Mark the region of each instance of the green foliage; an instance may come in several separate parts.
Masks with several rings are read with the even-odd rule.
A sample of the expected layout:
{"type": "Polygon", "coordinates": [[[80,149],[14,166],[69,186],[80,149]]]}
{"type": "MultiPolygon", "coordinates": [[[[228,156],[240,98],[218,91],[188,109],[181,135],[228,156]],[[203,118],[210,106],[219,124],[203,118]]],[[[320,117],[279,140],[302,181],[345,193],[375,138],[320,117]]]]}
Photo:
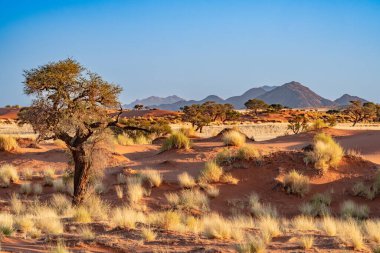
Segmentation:
{"type": "Polygon", "coordinates": [[[294,116],[288,120],[288,129],[292,131],[295,134],[306,131],[308,128],[308,119],[303,115],[296,115],[294,116]]]}
{"type": "Polygon", "coordinates": [[[259,112],[260,111],[267,110],[268,106],[263,100],[257,99],[250,99],[243,105],[245,105],[247,109],[252,110],[257,116],[259,112]]]}

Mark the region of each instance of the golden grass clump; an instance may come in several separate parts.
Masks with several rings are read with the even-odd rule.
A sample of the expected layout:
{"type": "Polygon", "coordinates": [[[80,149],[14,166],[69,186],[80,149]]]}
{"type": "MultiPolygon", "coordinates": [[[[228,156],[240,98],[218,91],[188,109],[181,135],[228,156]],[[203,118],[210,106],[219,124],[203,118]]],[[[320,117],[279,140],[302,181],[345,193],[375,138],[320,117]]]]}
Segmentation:
{"type": "Polygon", "coordinates": [[[160,171],[152,169],[146,169],[148,170],[144,170],[139,173],[143,180],[145,180],[150,183],[151,186],[158,187],[162,184],[163,180],[163,176],[160,171]]]}
{"type": "Polygon", "coordinates": [[[200,181],[205,182],[214,183],[219,182],[223,174],[223,170],[217,163],[213,161],[208,161],[210,162],[206,162],[204,167],[202,171],[200,173],[200,181]]]}
{"type": "Polygon", "coordinates": [[[312,126],[311,126],[313,130],[319,130],[327,127],[327,125],[322,119],[319,119],[315,120],[312,124],[312,126]]]}
{"type": "Polygon", "coordinates": [[[265,253],[266,251],[266,245],[264,241],[261,238],[257,237],[249,237],[248,239],[247,237],[247,242],[238,244],[235,247],[236,251],[239,253],[265,253]]]}
{"type": "Polygon", "coordinates": [[[71,204],[71,200],[66,196],[62,194],[53,194],[50,200],[50,201],[49,205],[56,211],[58,215],[64,216],[68,216],[69,215],[74,211],[72,208],[71,204]]]}
{"type": "Polygon", "coordinates": [[[336,236],[337,232],[337,224],[334,218],[333,217],[325,216],[321,221],[321,225],[320,223],[321,229],[327,234],[325,235],[332,236],[336,236]]]}
{"type": "Polygon", "coordinates": [[[4,135],[0,135],[0,151],[4,151],[8,152],[17,151],[19,148],[19,146],[15,138],[11,136],[4,135]]]}
{"type": "Polygon", "coordinates": [[[215,197],[219,196],[220,191],[219,190],[217,187],[211,185],[210,184],[208,188],[207,186],[205,190],[207,194],[210,198],[217,198],[215,197]]]}
{"type": "Polygon", "coordinates": [[[150,242],[155,240],[157,236],[157,232],[156,234],[151,228],[142,228],[141,231],[141,236],[144,241],[150,242]]]}
{"type": "Polygon", "coordinates": [[[128,199],[131,205],[140,202],[146,193],[146,191],[142,185],[141,186],[141,181],[132,182],[132,181],[127,184],[127,193],[128,199]]]}
{"type": "Polygon", "coordinates": [[[238,179],[234,177],[233,177],[231,173],[224,173],[220,178],[220,182],[223,183],[235,185],[237,185],[239,181],[239,179],[238,179]]]}
{"type": "Polygon", "coordinates": [[[347,200],[342,203],[340,211],[343,218],[350,218],[363,219],[368,218],[370,210],[369,211],[369,207],[363,204],[363,205],[356,204],[356,203],[350,200],[347,200]]]}
{"type": "Polygon", "coordinates": [[[303,215],[305,215],[315,217],[322,217],[330,215],[331,194],[327,193],[316,193],[318,194],[314,194],[310,201],[301,205],[300,210],[303,215]]]}
{"type": "Polygon", "coordinates": [[[309,217],[301,215],[302,216],[297,216],[292,219],[291,223],[293,228],[297,230],[303,231],[308,230],[316,230],[315,221],[312,217],[309,217]]]}
{"type": "Polygon", "coordinates": [[[19,215],[23,212],[25,211],[25,206],[21,200],[20,200],[18,195],[14,193],[13,193],[10,200],[10,208],[13,214],[19,215]]]}
{"type": "Polygon", "coordinates": [[[16,228],[22,232],[27,234],[33,230],[35,226],[34,219],[33,221],[33,216],[29,215],[23,215],[15,218],[15,224],[16,228]]]}
{"type": "Polygon", "coordinates": [[[151,221],[150,222],[164,229],[177,231],[182,228],[181,219],[182,218],[181,214],[177,211],[170,210],[168,211],[160,212],[150,216],[151,221]]]}
{"type": "Polygon", "coordinates": [[[298,244],[302,247],[300,248],[307,249],[311,249],[313,247],[314,241],[314,237],[312,236],[301,236],[298,240],[298,244]]]}
{"type": "Polygon", "coordinates": [[[179,194],[175,193],[171,193],[165,194],[165,196],[169,204],[174,208],[188,210],[192,209],[201,210],[208,210],[209,208],[209,201],[206,195],[202,192],[196,189],[192,189],[194,190],[182,190],[179,194]]]}
{"type": "Polygon", "coordinates": [[[179,184],[182,188],[191,188],[195,186],[196,184],[195,179],[190,175],[186,172],[180,173],[177,177],[179,184]]]}
{"type": "Polygon", "coordinates": [[[62,178],[58,178],[58,179],[53,180],[53,187],[54,191],[63,193],[64,192],[66,191],[66,186],[62,178]]]}
{"type": "Polygon", "coordinates": [[[3,212],[1,213],[0,214],[0,235],[3,235],[8,236],[12,234],[14,230],[14,220],[13,215],[3,212]]]}
{"type": "Polygon", "coordinates": [[[82,223],[88,223],[92,222],[92,218],[90,213],[87,208],[83,206],[78,206],[74,211],[74,213],[73,218],[75,222],[82,223]]]}
{"type": "Polygon", "coordinates": [[[43,173],[44,177],[44,185],[47,186],[53,186],[54,178],[55,174],[55,170],[51,168],[46,168],[48,169],[45,169],[43,173]]]}
{"type": "Polygon", "coordinates": [[[3,187],[9,187],[9,186],[11,182],[15,182],[19,180],[19,176],[17,170],[13,165],[9,164],[5,164],[1,166],[0,167],[0,186],[3,187]]]}
{"type": "Polygon", "coordinates": [[[85,240],[91,240],[95,239],[96,234],[94,233],[90,227],[86,226],[82,226],[78,229],[78,233],[82,239],[83,238],[85,240]]]}
{"type": "Polygon", "coordinates": [[[256,160],[261,158],[261,154],[260,154],[259,150],[252,145],[248,145],[248,144],[241,147],[237,150],[237,155],[238,159],[243,160],[256,160]]]}
{"type": "Polygon", "coordinates": [[[115,187],[115,191],[116,195],[119,199],[123,199],[124,194],[124,190],[123,189],[120,185],[116,185],[115,187]]]}
{"type": "Polygon", "coordinates": [[[52,253],[70,253],[70,252],[63,243],[64,242],[59,241],[56,246],[51,248],[49,252],[52,253]]]}
{"type": "Polygon", "coordinates": [[[239,147],[244,145],[246,141],[246,137],[242,134],[239,132],[234,130],[230,130],[230,131],[225,132],[222,137],[222,140],[226,146],[235,146],[239,147]]]}
{"type": "Polygon", "coordinates": [[[137,136],[134,140],[134,143],[140,145],[151,144],[152,142],[153,141],[149,138],[143,135],[141,135],[137,136]]]}
{"type": "Polygon", "coordinates": [[[347,219],[349,220],[345,220],[338,222],[337,223],[338,232],[337,234],[338,238],[345,244],[354,248],[354,250],[360,250],[364,248],[364,239],[360,228],[356,221],[355,221],[351,219],[347,219]]]}
{"type": "Polygon", "coordinates": [[[264,235],[264,234],[271,238],[279,236],[281,233],[279,222],[277,218],[269,216],[262,216],[258,221],[258,227],[261,231],[262,234],[264,235]]]}
{"type": "Polygon", "coordinates": [[[254,217],[259,218],[266,216],[275,217],[279,216],[278,215],[276,208],[272,206],[269,204],[264,204],[260,203],[260,200],[258,195],[254,192],[252,192],[248,197],[248,207],[250,212],[254,217]]]}
{"type": "Polygon", "coordinates": [[[185,135],[190,138],[193,137],[197,137],[197,135],[195,129],[192,127],[183,127],[179,129],[179,132],[183,133],[185,135]]]}
{"type": "Polygon", "coordinates": [[[301,174],[295,170],[292,170],[284,176],[283,183],[285,190],[290,194],[295,194],[301,196],[301,197],[308,193],[310,188],[309,184],[309,179],[308,177],[301,174]]]}
{"type": "Polygon", "coordinates": [[[34,220],[36,227],[36,228],[40,229],[43,233],[49,234],[53,234],[57,235],[63,233],[63,225],[60,220],[56,212],[51,208],[37,204],[33,209],[35,219],[34,220]]]}
{"type": "Polygon", "coordinates": [[[368,239],[378,244],[380,243],[380,220],[367,220],[364,224],[365,231],[368,239]]]}
{"type": "Polygon", "coordinates": [[[190,140],[187,136],[180,132],[176,132],[172,134],[164,141],[163,145],[162,143],[161,151],[165,151],[173,149],[183,149],[187,150],[190,148],[191,144],[190,140]]]}
{"type": "Polygon", "coordinates": [[[210,239],[230,239],[232,238],[235,231],[232,227],[230,222],[221,216],[220,216],[216,214],[211,214],[204,217],[203,217],[202,221],[204,225],[203,232],[204,236],[210,239]]]}
{"type": "Polygon", "coordinates": [[[146,218],[144,214],[129,207],[120,207],[122,208],[117,208],[112,212],[111,217],[111,225],[114,227],[122,228],[124,229],[128,228],[129,229],[136,228],[136,223],[141,223],[145,222],[146,218]]]}
{"type": "Polygon", "coordinates": [[[116,140],[119,145],[126,146],[132,145],[134,144],[134,140],[131,138],[126,134],[119,134],[118,136],[117,134],[116,140]]]}
{"type": "Polygon", "coordinates": [[[314,167],[324,173],[331,167],[337,167],[342,159],[344,154],[343,148],[337,143],[336,143],[332,137],[324,133],[319,133],[314,136],[313,145],[313,150],[306,152],[305,162],[310,162],[314,163],[314,167]]]}

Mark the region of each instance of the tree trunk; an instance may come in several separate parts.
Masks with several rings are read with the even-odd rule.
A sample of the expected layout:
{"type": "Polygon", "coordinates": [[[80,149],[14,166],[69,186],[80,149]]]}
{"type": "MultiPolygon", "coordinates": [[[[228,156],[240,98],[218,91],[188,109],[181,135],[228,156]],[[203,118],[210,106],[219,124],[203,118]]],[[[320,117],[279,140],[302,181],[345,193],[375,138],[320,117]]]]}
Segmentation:
{"type": "Polygon", "coordinates": [[[73,158],[75,166],[74,177],[74,193],[72,201],[72,204],[76,206],[82,203],[86,192],[88,183],[89,175],[90,164],[84,148],[85,147],[81,146],[76,149],[72,151],[73,158]]]}

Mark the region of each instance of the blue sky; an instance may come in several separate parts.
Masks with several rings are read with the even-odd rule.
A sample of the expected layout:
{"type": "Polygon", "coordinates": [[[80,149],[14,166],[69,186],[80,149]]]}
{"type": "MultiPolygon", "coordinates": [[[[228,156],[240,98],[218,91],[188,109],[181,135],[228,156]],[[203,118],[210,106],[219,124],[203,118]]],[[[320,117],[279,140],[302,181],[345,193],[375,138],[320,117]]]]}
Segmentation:
{"type": "Polygon", "coordinates": [[[263,85],[280,85],[293,80],[301,82],[326,98],[334,99],[346,93],[360,96],[380,103],[380,1],[351,0],[302,1],[298,0],[258,1],[221,0],[209,1],[186,0],[170,1],[162,0],[108,1],[90,0],[86,1],[58,0],[0,0],[0,105],[11,104],[29,105],[30,99],[23,95],[22,71],[53,61],[72,57],[107,80],[123,86],[124,91],[120,98],[124,102],[152,95],[163,96],[175,94],[188,99],[200,99],[212,93],[225,98],[242,93],[250,88],[263,85]]]}

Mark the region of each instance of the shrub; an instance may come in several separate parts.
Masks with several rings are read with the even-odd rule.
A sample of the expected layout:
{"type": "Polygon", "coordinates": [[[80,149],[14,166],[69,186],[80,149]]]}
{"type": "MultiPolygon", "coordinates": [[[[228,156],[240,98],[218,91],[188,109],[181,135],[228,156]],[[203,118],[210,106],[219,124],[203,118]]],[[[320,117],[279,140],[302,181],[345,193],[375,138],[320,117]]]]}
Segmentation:
{"type": "Polygon", "coordinates": [[[260,218],[258,222],[258,226],[261,231],[262,234],[266,234],[267,236],[271,238],[279,236],[281,233],[281,232],[278,220],[274,217],[266,216],[264,216],[260,218]]]}
{"type": "Polygon", "coordinates": [[[53,180],[53,187],[54,191],[59,192],[65,192],[66,188],[66,187],[64,183],[62,178],[58,178],[58,179],[53,180]]]}
{"type": "Polygon", "coordinates": [[[32,231],[33,231],[35,225],[33,220],[33,216],[29,215],[25,215],[21,216],[18,216],[15,220],[15,225],[17,229],[24,233],[28,233],[27,234],[32,231]]]}
{"type": "Polygon", "coordinates": [[[290,194],[294,194],[298,195],[302,197],[303,196],[307,193],[309,192],[309,178],[299,173],[295,170],[292,170],[284,176],[283,184],[286,191],[290,194]]]}
{"type": "Polygon", "coordinates": [[[220,182],[222,183],[231,184],[235,185],[238,184],[239,180],[240,179],[238,179],[234,177],[233,177],[231,173],[224,173],[220,178],[220,182]]]}
{"type": "Polygon", "coordinates": [[[297,230],[302,230],[300,231],[307,230],[315,230],[315,222],[313,218],[305,216],[297,216],[293,218],[291,222],[294,229],[295,228],[297,230]]]}
{"type": "Polygon", "coordinates": [[[127,186],[127,194],[130,204],[135,204],[139,202],[144,196],[144,195],[146,192],[142,185],[138,182],[133,182],[135,183],[130,182],[127,186]]]}
{"type": "Polygon", "coordinates": [[[71,205],[71,200],[64,195],[60,194],[53,194],[50,200],[50,206],[56,211],[58,215],[65,215],[71,213],[72,210],[71,205]]]}
{"type": "Polygon", "coordinates": [[[208,161],[210,162],[206,162],[204,167],[202,171],[201,170],[200,180],[204,182],[208,182],[212,183],[215,182],[219,182],[221,177],[223,174],[223,169],[213,161],[208,161]]]}
{"type": "Polygon", "coordinates": [[[10,182],[15,182],[19,180],[18,172],[14,166],[10,164],[5,164],[0,167],[0,186],[3,187],[8,187],[10,184],[10,182]]]}
{"type": "Polygon", "coordinates": [[[136,137],[134,141],[136,145],[137,144],[140,145],[151,144],[152,142],[152,140],[147,137],[143,135],[140,135],[136,137]]]}
{"type": "Polygon", "coordinates": [[[234,130],[230,130],[230,131],[225,132],[222,137],[222,140],[226,146],[237,146],[239,147],[245,144],[246,139],[244,135],[239,132],[234,130]]]}
{"type": "Polygon", "coordinates": [[[32,180],[33,178],[33,170],[29,169],[29,168],[25,169],[24,168],[23,177],[26,181],[27,180],[32,180]]]}
{"type": "Polygon", "coordinates": [[[261,239],[257,237],[251,237],[246,240],[249,242],[238,244],[235,248],[238,253],[265,253],[266,251],[266,247],[265,242],[261,239]]]}
{"type": "Polygon", "coordinates": [[[328,127],[327,126],[327,125],[322,119],[319,119],[315,120],[312,124],[312,129],[317,130],[324,128],[328,127]]]}
{"type": "Polygon", "coordinates": [[[335,219],[331,217],[327,216],[321,220],[321,227],[324,232],[329,236],[335,236],[337,233],[337,225],[335,219]]]}
{"type": "Polygon", "coordinates": [[[359,196],[364,197],[370,200],[374,199],[376,197],[377,191],[372,186],[364,185],[364,183],[362,182],[358,182],[353,186],[352,191],[354,196],[359,196]]]}
{"type": "Polygon", "coordinates": [[[313,247],[314,241],[314,237],[312,236],[303,236],[299,238],[298,243],[303,249],[311,249],[313,247]]]}
{"type": "Polygon", "coordinates": [[[158,187],[160,186],[163,180],[163,177],[159,170],[147,169],[149,170],[144,170],[140,172],[141,177],[145,180],[149,182],[152,185],[150,186],[158,187]]]}
{"type": "Polygon", "coordinates": [[[161,151],[165,151],[173,149],[184,149],[186,150],[190,148],[191,142],[190,144],[190,139],[182,133],[181,132],[177,132],[172,134],[164,141],[163,145],[162,143],[161,151]]]}
{"type": "Polygon", "coordinates": [[[370,240],[378,244],[380,243],[380,221],[378,220],[368,220],[364,223],[364,227],[369,240],[370,240]]]}
{"type": "Polygon", "coordinates": [[[165,196],[168,202],[171,206],[175,208],[188,210],[192,209],[203,210],[208,210],[208,199],[206,195],[198,190],[182,190],[179,194],[173,193],[165,194],[165,196]]]}
{"type": "Polygon", "coordinates": [[[344,154],[342,147],[333,140],[332,137],[323,133],[320,133],[314,136],[313,151],[306,152],[305,161],[309,161],[314,163],[314,167],[324,173],[331,167],[337,167],[340,162],[344,154]]]}
{"type": "Polygon", "coordinates": [[[251,214],[255,217],[260,218],[265,216],[276,217],[277,217],[278,214],[276,208],[273,207],[269,204],[263,204],[259,202],[259,196],[255,193],[251,193],[248,198],[248,207],[251,214]]]}
{"type": "Polygon", "coordinates": [[[22,183],[20,186],[20,192],[21,194],[25,194],[28,195],[32,193],[32,186],[30,182],[24,182],[26,183],[22,183]]]}
{"type": "Polygon", "coordinates": [[[84,206],[80,206],[74,211],[74,215],[73,218],[75,222],[84,223],[88,223],[92,222],[92,218],[90,212],[84,206]]]}
{"type": "Polygon", "coordinates": [[[314,195],[313,196],[309,202],[302,205],[300,209],[302,214],[315,217],[321,217],[326,216],[330,214],[330,209],[329,207],[331,203],[331,198],[330,194],[326,193],[322,194],[323,193],[318,193],[314,195]]]}
{"type": "Polygon", "coordinates": [[[349,246],[353,246],[354,250],[359,250],[363,248],[364,246],[364,240],[360,228],[354,220],[350,219],[349,220],[338,222],[338,236],[340,240],[344,243],[349,246]]]}
{"type": "Polygon", "coordinates": [[[344,218],[352,218],[363,219],[368,218],[369,214],[369,207],[365,205],[359,205],[354,202],[350,200],[343,202],[343,204],[341,206],[341,216],[344,218]]]}
{"type": "Polygon", "coordinates": [[[109,215],[108,214],[110,209],[109,204],[103,201],[102,200],[98,195],[91,195],[85,199],[82,205],[84,207],[87,209],[90,215],[93,220],[102,221],[108,219],[109,215]]]}
{"type": "Polygon", "coordinates": [[[207,238],[212,239],[228,239],[232,238],[234,232],[235,232],[233,228],[232,227],[230,222],[224,218],[216,214],[210,214],[212,215],[205,216],[203,219],[204,228],[203,229],[203,233],[207,238]]]}
{"type": "Polygon", "coordinates": [[[86,226],[83,226],[79,228],[78,233],[81,237],[82,238],[85,240],[91,240],[95,239],[95,234],[90,227],[86,226]]]}
{"type": "Polygon", "coordinates": [[[136,211],[129,207],[120,207],[122,208],[117,208],[112,212],[111,217],[111,223],[113,227],[117,227],[125,229],[126,228],[131,229],[136,227],[136,223],[138,222],[143,223],[145,220],[145,215],[141,212],[136,211]]]}
{"type": "Polygon", "coordinates": [[[155,223],[160,227],[164,229],[171,230],[177,230],[178,228],[181,224],[181,214],[176,211],[164,211],[166,212],[159,213],[157,214],[155,223]]]}
{"type": "Polygon", "coordinates": [[[182,188],[191,188],[195,186],[196,184],[196,183],[193,177],[186,172],[180,173],[177,177],[179,184],[182,188]]]}
{"type": "Polygon", "coordinates": [[[126,134],[119,134],[118,136],[117,134],[116,140],[119,145],[127,146],[132,145],[134,144],[134,140],[131,138],[126,134]]]}
{"type": "Polygon", "coordinates": [[[33,185],[33,194],[38,195],[40,195],[43,191],[42,185],[37,183],[33,185]]]}
{"type": "Polygon", "coordinates": [[[234,152],[234,150],[226,148],[217,154],[215,160],[217,164],[224,165],[231,165],[236,161],[237,157],[236,152],[234,152]]]}
{"type": "Polygon", "coordinates": [[[237,155],[238,159],[243,160],[257,160],[261,158],[261,155],[258,149],[251,145],[244,145],[237,150],[237,155]]]}
{"type": "Polygon", "coordinates": [[[157,233],[156,233],[150,228],[142,228],[141,233],[141,237],[142,235],[143,240],[148,242],[153,241],[156,239],[157,235],[157,233]]]}
{"type": "Polygon", "coordinates": [[[183,133],[186,136],[190,138],[192,137],[196,137],[196,135],[197,137],[196,132],[193,127],[189,127],[187,128],[183,127],[179,129],[179,132],[183,133]]]}
{"type": "Polygon", "coordinates": [[[17,151],[19,148],[18,144],[15,138],[10,136],[4,135],[0,135],[0,151],[4,151],[8,152],[17,151]]]}
{"type": "Polygon", "coordinates": [[[57,243],[56,247],[53,247],[50,251],[50,253],[68,253],[70,252],[62,242],[61,241],[57,243]]]}
{"type": "Polygon", "coordinates": [[[11,210],[14,214],[18,215],[22,213],[25,209],[25,207],[21,200],[19,198],[17,194],[13,193],[10,200],[10,204],[11,210]]]}
{"type": "Polygon", "coordinates": [[[43,173],[44,173],[44,185],[47,186],[53,186],[53,183],[55,174],[55,170],[51,168],[47,168],[43,173]]]}
{"type": "Polygon", "coordinates": [[[13,229],[14,221],[13,217],[11,214],[2,212],[4,213],[0,213],[0,235],[2,234],[6,236],[10,236],[13,232],[14,228],[13,229]]]}

